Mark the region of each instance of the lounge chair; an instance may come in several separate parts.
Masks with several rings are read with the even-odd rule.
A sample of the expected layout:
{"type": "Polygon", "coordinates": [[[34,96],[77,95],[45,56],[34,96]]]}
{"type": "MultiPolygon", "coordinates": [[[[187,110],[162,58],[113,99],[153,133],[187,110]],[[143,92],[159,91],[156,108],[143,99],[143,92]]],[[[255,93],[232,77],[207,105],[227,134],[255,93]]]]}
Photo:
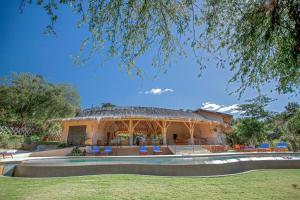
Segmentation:
{"type": "Polygon", "coordinates": [[[285,142],[280,142],[278,143],[277,143],[275,148],[273,149],[277,152],[284,152],[288,151],[288,144],[285,142]]]}
{"type": "Polygon", "coordinates": [[[271,150],[270,145],[267,143],[263,143],[261,144],[260,144],[259,148],[257,150],[260,152],[270,152],[271,150]]]}
{"type": "Polygon", "coordinates": [[[94,154],[100,153],[100,147],[98,146],[89,146],[91,147],[87,148],[87,153],[94,154]]]}
{"type": "Polygon", "coordinates": [[[9,157],[13,158],[13,155],[18,151],[16,150],[0,150],[0,155],[2,155],[3,159],[7,156],[11,156],[9,157]]]}
{"type": "Polygon", "coordinates": [[[142,145],[139,149],[139,153],[142,155],[146,155],[148,152],[148,151],[147,147],[143,146],[142,145]]]}
{"type": "Polygon", "coordinates": [[[104,151],[104,153],[108,154],[112,153],[112,147],[108,146],[105,146],[104,151]]]}
{"type": "Polygon", "coordinates": [[[162,153],[162,151],[160,147],[158,146],[153,146],[153,150],[152,148],[154,154],[158,154],[162,153]]]}

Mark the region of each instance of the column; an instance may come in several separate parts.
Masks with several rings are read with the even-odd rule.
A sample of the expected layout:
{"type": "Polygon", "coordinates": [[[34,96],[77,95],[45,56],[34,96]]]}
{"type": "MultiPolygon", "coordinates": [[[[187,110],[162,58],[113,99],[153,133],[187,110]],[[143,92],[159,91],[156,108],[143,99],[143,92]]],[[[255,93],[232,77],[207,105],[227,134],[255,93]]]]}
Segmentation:
{"type": "Polygon", "coordinates": [[[190,136],[190,140],[193,146],[194,144],[194,134],[195,122],[184,122],[185,126],[188,128],[190,136]]]}
{"type": "Polygon", "coordinates": [[[193,126],[190,130],[190,139],[193,146],[194,144],[194,128],[193,126]]]}
{"type": "Polygon", "coordinates": [[[161,125],[160,122],[156,122],[159,127],[161,128],[161,132],[163,137],[163,145],[167,145],[167,130],[168,128],[171,124],[171,122],[168,123],[167,121],[162,121],[161,125]]]}
{"type": "Polygon", "coordinates": [[[132,146],[133,144],[133,121],[131,120],[129,120],[129,125],[128,129],[129,135],[129,145],[132,146]]]}
{"type": "Polygon", "coordinates": [[[162,124],[162,131],[163,141],[163,145],[167,145],[167,125],[166,121],[163,121],[162,124]]]}

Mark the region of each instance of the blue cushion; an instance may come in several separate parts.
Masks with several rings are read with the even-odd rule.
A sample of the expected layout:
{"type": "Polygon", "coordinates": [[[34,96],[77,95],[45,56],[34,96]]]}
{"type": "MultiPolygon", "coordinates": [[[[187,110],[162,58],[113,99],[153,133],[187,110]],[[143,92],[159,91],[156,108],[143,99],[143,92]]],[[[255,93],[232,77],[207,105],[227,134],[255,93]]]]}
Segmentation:
{"type": "Polygon", "coordinates": [[[153,152],[161,152],[161,150],[159,146],[154,146],[153,148],[153,152]]]}
{"type": "Polygon", "coordinates": [[[91,149],[92,154],[93,153],[97,153],[100,152],[100,148],[97,146],[92,146],[91,149]]]}
{"type": "Polygon", "coordinates": [[[147,147],[143,146],[139,148],[139,151],[145,153],[143,152],[147,152],[147,147]]]}
{"type": "Polygon", "coordinates": [[[278,144],[277,142],[276,148],[288,148],[288,146],[286,142],[279,142],[278,144]]]}
{"type": "Polygon", "coordinates": [[[260,148],[269,148],[270,145],[267,143],[262,143],[260,146],[260,148]]]}
{"type": "Polygon", "coordinates": [[[112,147],[108,146],[106,148],[105,146],[104,152],[108,153],[112,152],[112,147]]]}

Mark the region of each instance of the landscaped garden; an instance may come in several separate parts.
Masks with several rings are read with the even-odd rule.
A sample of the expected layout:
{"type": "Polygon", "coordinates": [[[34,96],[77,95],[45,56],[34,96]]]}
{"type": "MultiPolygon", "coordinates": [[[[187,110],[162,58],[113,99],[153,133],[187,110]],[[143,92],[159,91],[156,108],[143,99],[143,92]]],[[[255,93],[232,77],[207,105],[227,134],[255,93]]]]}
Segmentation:
{"type": "Polygon", "coordinates": [[[87,199],[290,199],[300,199],[300,170],[266,170],[262,171],[256,171],[233,176],[208,178],[194,177],[170,177],[152,176],[130,175],[101,175],[78,177],[50,178],[24,178],[0,177],[0,199],[62,199],[66,200],[87,199]]]}

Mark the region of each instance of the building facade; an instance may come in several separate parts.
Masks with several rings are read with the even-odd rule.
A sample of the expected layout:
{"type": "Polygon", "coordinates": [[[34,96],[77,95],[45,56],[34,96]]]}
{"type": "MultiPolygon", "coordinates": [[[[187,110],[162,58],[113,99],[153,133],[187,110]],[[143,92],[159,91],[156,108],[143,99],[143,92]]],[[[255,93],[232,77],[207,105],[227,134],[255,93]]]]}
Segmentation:
{"type": "Polygon", "coordinates": [[[193,144],[202,145],[222,145],[226,144],[226,135],[231,129],[232,116],[227,114],[209,111],[201,109],[193,111],[176,110],[160,108],[144,107],[124,107],[102,108],[95,107],[81,111],[76,117],[63,119],[61,120],[63,129],[61,140],[71,145],[97,145],[101,146],[108,145],[121,145],[125,146],[138,145],[189,145],[193,144]]]}

